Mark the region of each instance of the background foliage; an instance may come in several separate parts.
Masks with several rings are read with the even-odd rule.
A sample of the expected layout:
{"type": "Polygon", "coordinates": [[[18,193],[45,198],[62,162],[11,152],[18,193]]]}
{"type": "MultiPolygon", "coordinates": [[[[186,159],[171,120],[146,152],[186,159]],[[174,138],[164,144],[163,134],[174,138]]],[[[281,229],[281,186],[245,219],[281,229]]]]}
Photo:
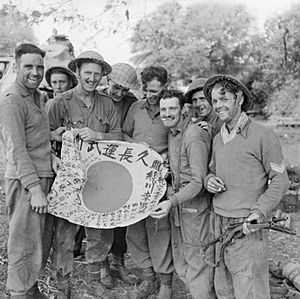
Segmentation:
{"type": "Polygon", "coordinates": [[[173,82],[182,81],[186,83],[197,77],[208,77],[217,73],[225,73],[233,75],[244,81],[254,96],[254,109],[258,110],[269,115],[300,117],[299,104],[299,94],[300,30],[300,5],[296,4],[288,11],[272,17],[266,21],[264,31],[260,32],[255,26],[255,18],[249,13],[244,5],[234,4],[223,4],[211,2],[204,2],[186,8],[171,3],[163,5],[146,18],[141,20],[136,26],[131,40],[132,44],[133,61],[136,65],[155,64],[163,64],[169,71],[173,82]]]}
{"type": "Polygon", "coordinates": [[[162,6],[155,12],[146,19],[140,21],[135,28],[133,36],[131,40],[132,44],[133,62],[137,64],[152,63],[164,64],[167,69],[172,69],[171,78],[185,80],[188,78],[206,76],[217,73],[229,73],[236,74],[246,70],[247,66],[251,63],[250,40],[252,21],[251,17],[247,12],[245,6],[228,4],[228,5],[200,3],[189,7],[185,9],[180,6],[170,3],[162,6]]]}
{"type": "MultiPolygon", "coordinates": [[[[132,63],[139,68],[152,64],[159,64],[165,66],[169,72],[172,85],[185,86],[194,79],[198,77],[208,77],[217,73],[226,73],[236,76],[246,84],[254,96],[254,109],[264,112],[268,115],[300,117],[299,90],[300,38],[300,4],[294,4],[289,10],[273,16],[266,20],[264,30],[258,30],[254,16],[247,10],[246,6],[232,3],[204,2],[183,7],[175,0],[164,4],[149,14],[145,14],[143,18],[134,25],[130,41],[132,50],[132,63]]],[[[86,17],[77,11],[71,0],[57,0],[44,5],[42,0],[39,9],[35,8],[25,12],[19,11],[12,1],[0,9],[0,55],[12,54],[15,46],[18,42],[29,41],[36,42],[31,25],[41,23],[50,17],[56,24],[67,24],[72,27],[80,28],[82,32],[87,32],[85,43],[102,43],[96,38],[104,29],[112,35],[129,25],[129,21],[134,13],[130,5],[134,0],[107,0],[101,11],[93,18],[86,17]]]]}
{"type": "Polygon", "coordinates": [[[6,56],[12,54],[15,47],[17,43],[21,41],[36,42],[33,32],[29,24],[29,20],[28,16],[24,13],[18,10],[16,6],[11,4],[11,5],[5,4],[0,11],[0,56],[6,56]]]}

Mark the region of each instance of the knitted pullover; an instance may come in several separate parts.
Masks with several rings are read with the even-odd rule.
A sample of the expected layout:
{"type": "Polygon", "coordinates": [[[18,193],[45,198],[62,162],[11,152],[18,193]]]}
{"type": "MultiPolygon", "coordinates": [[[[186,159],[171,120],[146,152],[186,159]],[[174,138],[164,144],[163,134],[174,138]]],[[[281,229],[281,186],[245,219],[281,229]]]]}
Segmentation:
{"type": "Polygon", "coordinates": [[[226,191],[215,194],[213,204],[216,213],[226,217],[247,217],[250,212],[254,210],[258,211],[266,217],[269,213],[279,202],[288,189],[288,179],[281,147],[275,133],[270,129],[262,125],[255,123],[248,118],[237,130],[236,136],[224,145],[220,132],[214,139],[212,159],[209,168],[210,172],[206,178],[205,182],[206,186],[209,178],[216,175],[222,179],[226,187],[226,191]]]}

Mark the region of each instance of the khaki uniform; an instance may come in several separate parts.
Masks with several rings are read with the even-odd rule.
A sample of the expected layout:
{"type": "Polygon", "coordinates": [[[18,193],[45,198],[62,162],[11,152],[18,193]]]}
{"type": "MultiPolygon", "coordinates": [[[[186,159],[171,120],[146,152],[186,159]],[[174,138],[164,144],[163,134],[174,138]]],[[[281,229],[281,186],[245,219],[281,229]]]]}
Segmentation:
{"type": "MultiPolygon", "coordinates": [[[[168,218],[157,220],[150,216],[132,225],[128,226],[126,239],[129,251],[133,259],[137,266],[143,269],[153,267],[156,273],[171,274],[174,270],[171,249],[171,237],[170,222],[168,218]]],[[[146,100],[133,103],[124,122],[122,129],[123,133],[127,134],[135,142],[146,142],[152,149],[156,150],[160,154],[167,151],[168,141],[168,130],[163,124],[158,113],[154,114],[146,100]]]]}
{"type": "Polygon", "coordinates": [[[27,189],[40,184],[45,195],[49,192],[54,174],[52,171],[51,162],[50,128],[47,116],[45,112],[41,95],[37,90],[33,95],[29,94],[27,90],[16,81],[10,88],[1,95],[0,106],[0,117],[1,143],[6,155],[5,181],[6,203],[8,207],[9,221],[8,260],[8,268],[7,289],[13,294],[25,294],[37,281],[42,266],[43,254],[43,239],[45,223],[45,214],[39,214],[31,210],[31,194],[27,189]]]}
{"type": "Polygon", "coordinates": [[[193,298],[198,299],[212,299],[216,298],[213,286],[213,268],[207,265],[203,259],[201,246],[208,241],[210,225],[210,215],[211,195],[203,189],[203,180],[206,175],[210,150],[211,139],[208,132],[185,119],[184,123],[180,122],[176,128],[172,129],[169,135],[169,158],[173,184],[173,189],[177,189],[176,183],[178,180],[178,191],[173,195],[169,197],[173,206],[171,213],[172,247],[175,268],[180,278],[187,286],[193,298]]]}
{"type": "MultiPolygon", "coordinates": [[[[79,128],[88,127],[95,131],[103,133],[105,140],[121,140],[122,136],[119,124],[118,124],[116,112],[113,102],[109,97],[102,93],[95,92],[91,107],[88,108],[78,95],[76,89],[72,89],[58,96],[50,107],[49,114],[49,118],[51,131],[61,126],[65,126],[69,128],[79,128]]],[[[54,244],[57,270],[62,272],[64,276],[70,273],[73,267],[73,251],[75,243],[75,236],[78,230],[78,226],[61,218],[57,218],[51,222],[56,225],[54,244]]],[[[98,264],[106,258],[111,248],[113,240],[113,229],[104,229],[86,228],[86,238],[87,242],[86,253],[86,260],[88,264],[98,264]]]]}

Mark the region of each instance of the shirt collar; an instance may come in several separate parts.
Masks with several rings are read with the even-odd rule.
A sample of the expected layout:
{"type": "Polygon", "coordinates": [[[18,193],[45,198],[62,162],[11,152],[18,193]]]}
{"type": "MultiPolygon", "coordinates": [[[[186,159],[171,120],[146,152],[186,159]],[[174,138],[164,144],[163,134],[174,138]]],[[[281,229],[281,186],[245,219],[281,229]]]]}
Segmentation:
{"type": "Polygon", "coordinates": [[[182,129],[180,128],[174,128],[169,130],[171,135],[174,136],[175,136],[180,133],[182,129]]]}
{"type": "Polygon", "coordinates": [[[183,118],[183,116],[181,116],[181,118],[177,126],[176,127],[169,130],[171,135],[174,136],[175,136],[180,133],[182,133],[187,126],[187,123],[191,121],[190,120],[189,118],[183,118]]]}
{"type": "MultiPolygon", "coordinates": [[[[75,86],[75,88],[73,89],[75,97],[77,100],[80,106],[87,108],[88,107],[78,92],[78,91],[75,86]]],[[[98,94],[97,90],[95,90],[91,99],[91,104],[90,108],[94,106],[95,102],[95,98],[96,98],[98,94]]]]}
{"type": "Polygon", "coordinates": [[[33,95],[36,91],[39,95],[41,93],[37,90],[33,93],[31,93],[22,85],[17,81],[19,80],[15,80],[15,81],[12,86],[12,90],[16,91],[16,93],[20,94],[22,97],[33,96],[33,95]]]}
{"type": "Polygon", "coordinates": [[[154,114],[153,110],[152,110],[151,106],[148,101],[149,100],[145,100],[143,104],[141,105],[141,109],[145,109],[149,111],[150,111],[151,115],[154,115],[152,116],[156,117],[160,114],[159,110],[154,114]]]}
{"type": "Polygon", "coordinates": [[[239,134],[245,138],[247,138],[248,128],[248,126],[251,121],[251,120],[245,112],[242,112],[242,113],[239,120],[237,124],[237,129],[236,134],[239,135],[239,134]]]}
{"type": "Polygon", "coordinates": [[[229,133],[225,123],[222,125],[221,130],[221,134],[227,141],[227,139],[230,140],[234,138],[234,136],[239,135],[244,136],[242,137],[247,138],[248,128],[248,126],[251,121],[251,120],[247,115],[245,112],[242,112],[235,126],[231,131],[230,133],[229,133]]]}

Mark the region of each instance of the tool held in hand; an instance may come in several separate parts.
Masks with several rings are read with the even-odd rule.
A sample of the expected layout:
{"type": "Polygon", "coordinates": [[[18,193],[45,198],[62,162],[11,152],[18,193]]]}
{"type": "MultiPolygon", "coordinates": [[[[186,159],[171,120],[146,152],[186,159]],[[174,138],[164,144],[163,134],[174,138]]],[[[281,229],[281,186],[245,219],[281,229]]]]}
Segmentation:
{"type": "MultiPolygon", "coordinates": [[[[244,222],[239,222],[234,224],[227,227],[224,232],[208,243],[203,246],[203,258],[205,262],[211,266],[216,267],[224,256],[224,252],[225,248],[229,243],[233,242],[233,240],[242,238],[246,235],[243,232],[243,226],[244,222]],[[212,246],[221,241],[220,255],[216,258],[216,262],[209,261],[206,256],[206,251],[212,246]]],[[[280,225],[276,225],[276,223],[282,223],[290,219],[288,216],[277,218],[273,217],[269,220],[260,223],[256,222],[250,222],[246,224],[249,229],[268,229],[273,230],[292,235],[296,235],[296,231],[291,228],[280,225]]]]}

